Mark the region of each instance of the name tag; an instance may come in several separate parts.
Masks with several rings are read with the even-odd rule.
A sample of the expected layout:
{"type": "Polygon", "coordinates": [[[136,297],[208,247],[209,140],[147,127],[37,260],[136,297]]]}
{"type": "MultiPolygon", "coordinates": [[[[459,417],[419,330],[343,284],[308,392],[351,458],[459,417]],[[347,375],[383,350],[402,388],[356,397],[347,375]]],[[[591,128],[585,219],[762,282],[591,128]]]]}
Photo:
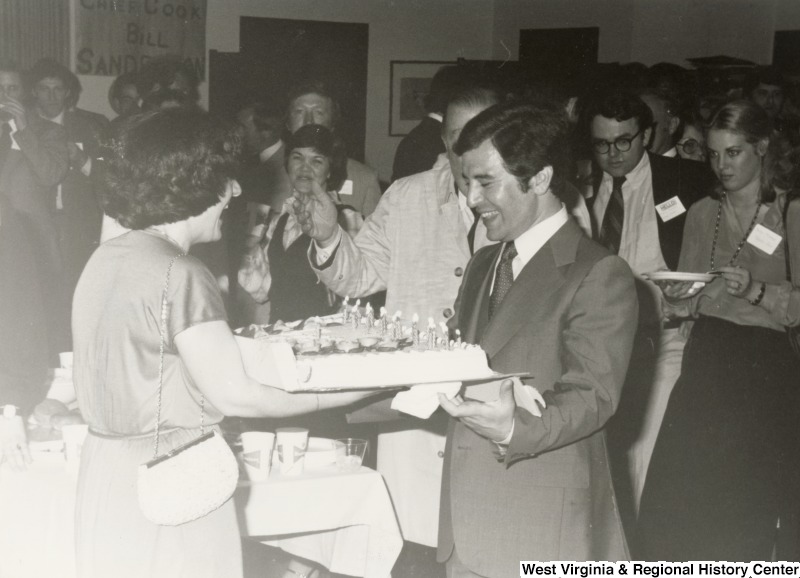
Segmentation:
{"type": "Polygon", "coordinates": [[[685,208],[678,196],[674,196],[674,197],[656,206],[656,210],[663,222],[667,222],[676,217],[686,212],[685,208]]]}
{"type": "Polygon", "coordinates": [[[777,247],[783,240],[781,236],[774,232],[759,224],[757,224],[747,239],[748,243],[770,255],[772,255],[777,247]]]}
{"type": "Polygon", "coordinates": [[[348,179],[344,183],[339,191],[339,195],[343,195],[352,196],[353,194],[353,181],[348,179]]]}

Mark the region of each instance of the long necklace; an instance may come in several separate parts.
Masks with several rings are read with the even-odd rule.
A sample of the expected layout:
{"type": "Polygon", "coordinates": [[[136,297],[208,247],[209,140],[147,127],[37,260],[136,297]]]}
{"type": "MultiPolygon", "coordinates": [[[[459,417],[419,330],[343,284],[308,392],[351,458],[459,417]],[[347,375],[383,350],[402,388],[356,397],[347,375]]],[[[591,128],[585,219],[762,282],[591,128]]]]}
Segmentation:
{"type": "MultiPolygon", "coordinates": [[[[714,234],[711,253],[710,262],[711,271],[715,271],[715,255],[723,207],[723,203],[727,195],[723,192],[720,197],[718,204],[718,210],[716,218],[714,234]]],[[[755,213],[749,226],[743,237],[740,241],[733,255],[728,263],[728,266],[733,265],[738,257],[747,240],[755,226],[762,202],[760,194],[755,213]]]]}

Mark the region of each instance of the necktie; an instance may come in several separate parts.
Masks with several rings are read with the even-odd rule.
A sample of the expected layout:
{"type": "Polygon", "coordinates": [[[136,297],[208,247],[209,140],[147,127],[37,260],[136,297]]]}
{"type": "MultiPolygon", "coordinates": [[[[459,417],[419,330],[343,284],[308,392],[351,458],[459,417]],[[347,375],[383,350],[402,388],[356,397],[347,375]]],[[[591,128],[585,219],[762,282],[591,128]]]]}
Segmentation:
{"type": "Polygon", "coordinates": [[[11,127],[8,122],[2,122],[0,125],[0,169],[4,164],[12,145],[11,132],[11,127]]]}
{"type": "Polygon", "coordinates": [[[489,311],[489,319],[491,319],[513,284],[513,276],[512,261],[517,256],[517,252],[514,242],[509,242],[505,246],[501,255],[499,263],[497,267],[493,288],[490,296],[489,311]]]}
{"type": "Polygon", "coordinates": [[[622,192],[622,186],[626,179],[624,177],[613,177],[613,182],[611,195],[604,216],[598,241],[614,253],[618,253],[620,245],[624,219],[624,204],[622,192]]]}

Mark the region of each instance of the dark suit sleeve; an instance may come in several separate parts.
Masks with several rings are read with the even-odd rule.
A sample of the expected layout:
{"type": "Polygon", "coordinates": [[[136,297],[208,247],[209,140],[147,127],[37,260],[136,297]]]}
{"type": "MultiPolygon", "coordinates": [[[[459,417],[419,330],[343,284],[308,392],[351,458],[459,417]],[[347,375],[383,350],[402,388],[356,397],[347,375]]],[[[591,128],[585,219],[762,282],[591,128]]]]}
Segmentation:
{"type": "Polygon", "coordinates": [[[586,275],[576,292],[567,314],[561,334],[562,377],[550,391],[542,392],[547,404],[541,419],[520,408],[516,408],[514,433],[506,457],[506,462],[566,446],[590,435],[602,428],[618,407],[637,324],[638,306],[633,278],[628,266],[615,255],[598,261],[586,275]]]}

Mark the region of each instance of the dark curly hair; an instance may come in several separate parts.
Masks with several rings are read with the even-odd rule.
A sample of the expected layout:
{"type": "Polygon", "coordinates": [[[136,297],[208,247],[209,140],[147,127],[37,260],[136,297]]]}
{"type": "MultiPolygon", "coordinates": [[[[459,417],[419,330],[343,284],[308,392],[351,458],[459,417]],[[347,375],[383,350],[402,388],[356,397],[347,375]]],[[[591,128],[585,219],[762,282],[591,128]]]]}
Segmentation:
{"type": "Polygon", "coordinates": [[[330,165],[330,175],[327,181],[327,190],[332,191],[339,191],[347,177],[347,156],[343,141],[322,125],[310,124],[301,127],[294,133],[287,137],[285,148],[285,163],[287,163],[292,151],[299,148],[311,148],[317,153],[328,158],[330,165]]]}
{"type": "Polygon", "coordinates": [[[100,199],[105,213],[129,229],[141,229],[160,224],[177,222],[202,213],[221,199],[228,183],[236,173],[241,152],[241,137],[233,125],[227,124],[203,111],[195,108],[175,108],[155,111],[135,116],[127,121],[113,142],[111,156],[107,164],[106,187],[100,199]]]}
{"type": "Polygon", "coordinates": [[[547,166],[554,168],[550,187],[554,195],[561,198],[564,192],[563,186],[570,166],[569,125],[564,109],[552,103],[532,103],[520,101],[512,101],[490,107],[471,119],[462,130],[454,150],[459,156],[478,147],[488,139],[501,156],[506,170],[517,179],[522,190],[527,192],[530,179],[547,166]]]}

